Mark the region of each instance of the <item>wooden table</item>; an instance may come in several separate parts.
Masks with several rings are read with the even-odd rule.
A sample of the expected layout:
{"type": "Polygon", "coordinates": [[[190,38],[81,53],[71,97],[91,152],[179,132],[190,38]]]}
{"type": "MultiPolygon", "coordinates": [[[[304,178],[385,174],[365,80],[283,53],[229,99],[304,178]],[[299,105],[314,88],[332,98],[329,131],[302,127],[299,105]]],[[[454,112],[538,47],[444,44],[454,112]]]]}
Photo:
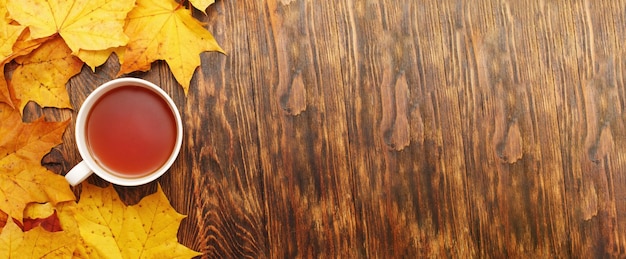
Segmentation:
{"type": "MultiPolygon", "coordinates": [[[[529,1],[495,0],[472,1],[348,0],[337,1],[287,0],[249,1],[218,0],[203,19],[227,54],[205,53],[186,98],[163,62],[156,63],[149,72],[130,74],[160,84],[179,104],[186,129],[182,152],[170,172],[158,180],[175,209],[188,216],[179,229],[179,241],[211,258],[248,257],[292,258],[298,257],[347,258],[484,257],[625,257],[626,251],[626,90],[625,84],[626,0],[584,1],[529,1]]],[[[119,66],[115,57],[93,74],[87,67],[67,85],[74,107],[79,107],[86,96],[98,85],[115,77],[119,66]]],[[[73,138],[74,130],[71,124],[61,145],[42,161],[51,169],[63,175],[80,160],[73,138]]],[[[74,118],[77,111],[42,109],[30,103],[26,117],[43,114],[50,120],[74,118]]],[[[115,187],[128,204],[156,190],[156,183],[134,188],[115,187]]],[[[101,185],[106,184],[94,176],[89,181],[101,185]]]]}

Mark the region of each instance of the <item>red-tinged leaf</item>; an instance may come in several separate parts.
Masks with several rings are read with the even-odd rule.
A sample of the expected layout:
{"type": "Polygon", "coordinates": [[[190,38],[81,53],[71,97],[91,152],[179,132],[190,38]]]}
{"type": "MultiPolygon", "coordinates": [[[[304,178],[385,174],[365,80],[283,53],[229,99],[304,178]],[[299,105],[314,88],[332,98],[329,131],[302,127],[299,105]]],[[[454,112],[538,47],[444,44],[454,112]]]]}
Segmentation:
{"type": "Polygon", "coordinates": [[[28,231],[38,226],[40,226],[44,229],[50,232],[55,232],[64,230],[62,228],[58,217],[56,211],[55,211],[52,215],[46,218],[37,218],[33,219],[29,218],[24,218],[23,221],[23,229],[24,231],[28,231]]]}

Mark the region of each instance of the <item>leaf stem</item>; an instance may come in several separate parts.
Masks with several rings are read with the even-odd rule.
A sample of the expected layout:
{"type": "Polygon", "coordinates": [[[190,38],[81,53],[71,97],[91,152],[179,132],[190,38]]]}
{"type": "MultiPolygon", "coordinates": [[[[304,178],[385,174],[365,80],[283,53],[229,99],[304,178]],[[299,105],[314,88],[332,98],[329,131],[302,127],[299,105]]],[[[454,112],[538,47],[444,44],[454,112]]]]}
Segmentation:
{"type": "Polygon", "coordinates": [[[189,5],[189,1],[185,0],[181,1],[180,1],[174,10],[177,10],[181,8],[186,4],[189,5]]]}

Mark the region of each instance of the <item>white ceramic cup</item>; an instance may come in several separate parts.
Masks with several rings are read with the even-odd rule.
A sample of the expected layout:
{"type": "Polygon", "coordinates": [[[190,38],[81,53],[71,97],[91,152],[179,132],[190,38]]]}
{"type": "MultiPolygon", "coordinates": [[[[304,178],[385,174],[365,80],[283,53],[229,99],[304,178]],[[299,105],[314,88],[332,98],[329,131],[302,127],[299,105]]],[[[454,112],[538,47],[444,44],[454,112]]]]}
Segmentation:
{"type": "Polygon", "coordinates": [[[135,78],[118,78],[103,84],[95,90],[87,97],[79,111],[76,119],[75,138],[79,152],[83,160],[69,171],[65,176],[66,180],[73,186],[77,185],[86,179],[93,173],[97,175],[101,178],[113,184],[125,186],[136,186],[148,183],[157,179],[169,169],[176,159],[180,150],[182,144],[183,132],[181,117],[175,104],[166,92],[156,85],[146,80],[135,78]],[[164,164],[156,170],[150,173],[140,177],[123,177],[116,173],[106,169],[98,163],[97,163],[89,149],[86,136],[86,125],[90,112],[97,101],[105,94],[110,91],[119,87],[129,86],[130,85],[143,87],[152,91],[162,98],[169,106],[174,116],[176,125],[176,138],[174,148],[171,152],[171,154],[164,164]]]}

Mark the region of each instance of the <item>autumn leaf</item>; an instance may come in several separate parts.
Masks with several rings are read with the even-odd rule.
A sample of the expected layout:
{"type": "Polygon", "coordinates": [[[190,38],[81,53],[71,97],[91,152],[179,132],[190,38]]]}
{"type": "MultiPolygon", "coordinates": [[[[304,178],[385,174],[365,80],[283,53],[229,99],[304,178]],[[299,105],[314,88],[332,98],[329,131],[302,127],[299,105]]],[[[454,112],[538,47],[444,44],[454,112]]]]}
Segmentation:
{"type": "Polygon", "coordinates": [[[51,215],[55,213],[55,206],[50,203],[31,203],[29,204],[28,204],[24,211],[24,218],[28,218],[33,219],[41,218],[41,219],[50,217],[51,215]]]}
{"type": "Polygon", "coordinates": [[[178,213],[172,208],[167,198],[159,185],[157,192],[142,199],[137,205],[131,206],[126,215],[127,220],[124,223],[124,230],[131,229],[127,235],[123,235],[120,239],[122,243],[131,244],[142,249],[128,249],[127,253],[132,258],[140,257],[151,258],[155,258],[161,255],[166,254],[172,257],[190,258],[201,254],[190,249],[178,243],[177,236],[178,228],[181,222],[186,216],[178,213]]]}
{"type": "Polygon", "coordinates": [[[11,56],[5,61],[9,62],[13,59],[17,57],[27,55],[34,50],[38,48],[44,43],[50,40],[59,37],[57,36],[52,36],[45,38],[31,39],[29,30],[25,30],[15,43],[13,47],[13,52],[11,56]]]}
{"type": "Polygon", "coordinates": [[[112,53],[116,53],[120,61],[122,61],[123,55],[125,48],[123,47],[118,47],[114,48],[110,48],[105,50],[81,50],[75,55],[79,58],[93,70],[91,71],[95,71],[96,67],[97,67],[105,63],[111,55],[112,53]]]}
{"type": "Polygon", "coordinates": [[[83,184],[82,189],[81,198],[78,204],[75,217],[80,231],[81,236],[85,239],[86,245],[92,249],[103,258],[105,254],[111,257],[122,258],[122,252],[119,244],[116,238],[122,235],[122,228],[125,206],[119,198],[115,190],[111,187],[103,189],[89,184],[83,184]]]}
{"type": "Polygon", "coordinates": [[[200,64],[200,53],[207,51],[223,51],[218,45],[212,35],[192,16],[190,11],[184,8],[178,3],[172,0],[138,0],[137,5],[128,15],[128,22],[125,28],[125,32],[130,38],[125,51],[124,60],[121,66],[120,75],[135,71],[146,71],[150,69],[151,63],[157,60],[165,60],[177,81],[183,88],[186,95],[191,79],[196,69],[200,64]]]}
{"type": "Polygon", "coordinates": [[[57,37],[44,43],[28,55],[17,57],[15,60],[19,65],[13,73],[11,81],[16,97],[21,102],[15,105],[22,111],[28,101],[34,101],[44,107],[71,108],[68,94],[66,90],[66,82],[72,77],[80,72],[83,64],[79,59],[71,55],[71,51],[65,44],[62,39],[57,37]]]}
{"type": "Polygon", "coordinates": [[[25,26],[14,25],[10,24],[10,20],[6,19],[7,13],[6,4],[6,0],[0,0],[0,17],[2,17],[0,20],[0,102],[3,102],[13,106],[10,96],[8,86],[4,74],[4,65],[9,61],[7,60],[13,53],[13,47],[15,43],[24,30],[25,26]]]}
{"type": "Polygon", "coordinates": [[[7,82],[4,75],[4,64],[0,64],[0,103],[4,103],[7,104],[13,108],[14,108],[13,104],[8,87],[7,82]]]}
{"type": "Polygon", "coordinates": [[[63,230],[56,210],[53,204],[49,203],[29,203],[24,211],[22,223],[16,222],[18,225],[22,224],[23,231],[28,231],[36,227],[40,226],[44,229],[50,232],[55,232],[63,230]]]}
{"type": "MultiPolygon", "coordinates": [[[[0,17],[4,17],[0,20],[0,62],[2,62],[13,53],[13,46],[22,32],[26,28],[23,26],[10,24],[8,20],[4,18],[7,15],[6,8],[0,8],[0,17]]],[[[0,6],[5,6],[4,0],[0,0],[0,6]]]]}
{"type": "Polygon", "coordinates": [[[7,15],[6,0],[0,0],[0,14],[2,14],[2,18],[0,19],[3,19],[8,23],[12,20],[8,18],[7,15]]]}
{"type": "MultiPolygon", "coordinates": [[[[113,187],[99,188],[86,183],[82,185],[81,199],[78,203],[65,178],[50,171],[41,165],[41,159],[55,146],[61,143],[61,138],[69,122],[46,122],[43,117],[29,123],[22,122],[21,113],[30,100],[44,107],[72,108],[65,87],[69,79],[81,71],[83,64],[87,64],[92,70],[106,62],[112,53],[116,53],[121,66],[120,74],[148,70],[155,60],[165,60],[186,94],[192,77],[200,62],[200,53],[207,51],[223,51],[212,36],[184,5],[171,0],[140,0],[135,8],[135,0],[0,0],[0,95],[0,258],[27,257],[74,257],[84,258],[111,257],[132,258],[191,257],[202,255],[178,243],[177,234],[180,223],[185,217],[172,208],[160,187],[156,193],[146,197],[136,205],[128,206],[121,202],[113,187]],[[12,69],[5,77],[3,65],[13,62],[12,69]]],[[[213,0],[192,0],[191,4],[204,12],[213,0]]]]}
{"type": "Polygon", "coordinates": [[[75,248],[75,240],[70,236],[66,235],[63,231],[55,232],[48,232],[41,227],[37,227],[29,231],[25,232],[15,223],[10,219],[0,233],[0,258],[71,258],[75,248]]]}
{"type": "Polygon", "coordinates": [[[70,121],[60,122],[46,122],[43,117],[38,119],[31,123],[26,123],[22,122],[19,112],[9,107],[5,104],[0,104],[0,168],[10,169],[22,165],[30,165],[34,164],[39,165],[42,157],[49,152],[51,148],[61,143],[61,137],[67,126],[70,121]]]}
{"type": "Polygon", "coordinates": [[[41,165],[41,158],[49,152],[51,148],[61,143],[61,137],[69,122],[47,122],[42,118],[30,123],[23,123],[19,112],[0,102],[0,209],[19,221],[22,221],[23,212],[27,204],[33,202],[51,202],[55,204],[62,201],[75,200],[73,193],[64,177],[51,172],[41,165]]]}
{"type": "Polygon", "coordinates": [[[20,24],[29,28],[33,38],[42,38],[57,34],[61,35],[73,53],[77,53],[80,49],[91,50],[102,50],[125,45],[129,39],[123,32],[124,21],[128,13],[134,7],[134,1],[126,0],[76,0],[72,1],[62,0],[7,0],[7,8],[11,18],[20,24]]]}
{"type": "Polygon", "coordinates": [[[177,236],[178,227],[185,216],[178,213],[173,209],[159,186],[157,192],[142,199],[138,204],[131,206],[125,206],[122,202],[112,186],[101,188],[84,183],[80,200],[77,205],[76,218],[79,227],[80,233],[89,249],[101,256],[120,258],[189,258],[202,255],[178,243],[177,236]]]}
{"type": "Polygon", "coordinates": [[[0,232],[5,225],[6,225],[8,218],[8,214],[7,214],[4,212],[0,210],[0,232]]]}
{"type": "MultiPolygon", "coordinates": [[[[30,34],[28,30],[24,30],[13,46],[13,52],[2,62],[6,63],[0,63],[0,66],[2,73],[0,73],[0,102],[4,102],[15,108],[15,104],[10,93],[8,84],[4,74],[4,64],[13,60],[14,58],[30,54],[34,50],[38,48],[45,42],[55,37],[36,39],[30,39],[30,34]]],[[[26,101],[22,103],[25,105],[27,103],[26,101]]],[[[19,102],[19,99],[16,101],[19,102]]]]}
{"type": "Polygon", "coordinates": [[[59,203],[55,208],[58,215],[59,220],[62,229],[66,235],[73,239],[76,243],[76,247],[74,251],[74,258],[98,258],[97,253],[95,253],[94,249],[86,245],[83,238],[80,235],[78,224],[76,217],[76,211],[77,203],[74,201],[59,203]]]}
{"type": "Polygon", "coordinates": [[[191,4],[197,9],[203,12],[206,12],[206,10],[208,7],[209,6],[215,2],[215,0],[190,0],[191,4]]]}

